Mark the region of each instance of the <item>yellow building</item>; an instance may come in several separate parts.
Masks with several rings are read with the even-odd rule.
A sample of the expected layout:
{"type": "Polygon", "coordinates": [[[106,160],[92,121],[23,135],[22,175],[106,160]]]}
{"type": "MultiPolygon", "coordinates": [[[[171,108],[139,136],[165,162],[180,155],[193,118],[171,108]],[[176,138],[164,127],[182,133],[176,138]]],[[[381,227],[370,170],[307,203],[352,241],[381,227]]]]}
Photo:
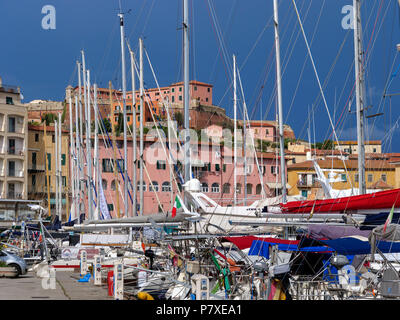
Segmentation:
{"type": "MultiPolygon", "coordinates": [[[[56,182],[55,169],[56,165],[55,160],[55,135],[54,126],[46,126],[46,137],[44,133],[44,125],[39,126],[29,125],[28,130],[28,192],[30,199],[44,200],[45,207],[47,208],[48,202],[46,171],[45,161],[47,156],[47,173],[50,179],[50,197],[51,211],[55,206],[55,200],[56,182]]],[[[61,148],[62,182],[62,197],[63,211],[66,203],[65,193],[66,194],[68,190],[69,164],[69,131],[65,130],[62,130],[61,148]]]]}
{"type": "MultiPolygon", "coordinates": [[[[300,195],[312,199],[316,197],[320,199],[323,195],[323,191],[319,183],[316,179],[317,175],[312,161],[306,161],[301,163],[296,163],[288,166],[288,182],[292,187],[288,192],[289,195],[300,195]]],[[[332,188],[338,190],[342,190],[354,188],[358,189],[359,185],[358,180],[358,164],[357,160],[350,160],[329,159],[325,160],[317,160],[318,164],[326,177],[335,180],[332,184],[332,188]]],[[[396,170],[399,171],[398,173],[400,176],[400,166],[397,170],[395,164],[385,160],[368,160],[365,162],[366,176],[366,188],[379,190],[386,189],[391,189],[396,187],[396,170]]]]}
{"type": "MultiPolygon", "coordinates": [[[[334,141],[334,145],[336,150],[340,150],[347,153],[352,154],[358,154],[358,142],[356,141],[339,141],[339,145],[336,141],[334,141]]],[[[376,141],[365,141],[364,144],[365,153],[381,153],[382,151],[382,142],[378,140],[376,141]]]]}

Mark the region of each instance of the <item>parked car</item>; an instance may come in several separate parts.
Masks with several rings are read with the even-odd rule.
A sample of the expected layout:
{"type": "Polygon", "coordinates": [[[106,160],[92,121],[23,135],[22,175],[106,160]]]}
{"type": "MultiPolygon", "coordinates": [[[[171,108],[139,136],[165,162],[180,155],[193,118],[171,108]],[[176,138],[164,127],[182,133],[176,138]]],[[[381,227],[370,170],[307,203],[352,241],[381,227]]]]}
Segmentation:
{"type": "Polygon", "coordinates": [[[27,269],[26,262],[20,257],[15,254],[10,252],[3,249],[4,250],[0,250],[0,261],[4,262],[5,263],[10,267],[12,267],[16,269],[17,273],[17,277],[21,275],[23,275],[27,273],[27,269]]]}

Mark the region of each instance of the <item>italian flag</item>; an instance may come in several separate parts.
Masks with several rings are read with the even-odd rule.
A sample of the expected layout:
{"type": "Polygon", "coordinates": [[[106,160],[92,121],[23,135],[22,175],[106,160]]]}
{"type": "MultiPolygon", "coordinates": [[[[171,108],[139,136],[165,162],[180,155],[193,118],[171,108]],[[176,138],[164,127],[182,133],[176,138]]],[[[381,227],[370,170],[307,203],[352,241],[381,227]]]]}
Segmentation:
{"type": "Polygon", "coordinates": [[[181,204],[179,200],[178,196],[176,196],[173,208],[172,209],[172,217],[175,217],[176,215],[177,209],[181,208],[181,204]]]}
{"type": "Polygon", "coordinates": [[[387,226],[391,223],[394,211],[394,203],[392,207],[392,208],[384,225],[383,232],[383,234],[386,230],[387,226]]]}

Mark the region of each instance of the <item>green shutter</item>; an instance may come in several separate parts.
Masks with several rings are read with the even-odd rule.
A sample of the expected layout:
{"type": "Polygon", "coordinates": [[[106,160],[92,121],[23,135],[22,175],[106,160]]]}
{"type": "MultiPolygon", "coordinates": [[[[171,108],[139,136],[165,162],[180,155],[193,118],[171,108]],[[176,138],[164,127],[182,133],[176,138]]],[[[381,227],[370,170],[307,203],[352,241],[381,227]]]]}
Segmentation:
{"type": "Polygon", "coordinates": [[[65,165],[66,161],[66,155],[64,154],[62,154],[61,159],[61,164],[64,165],[65,165]]]}
{"type": "Polygon", "coordinates": [[[51,170],[51,154],[49,153],[47,153],[47,158],[48,166],[48,170],[51,170]]]}

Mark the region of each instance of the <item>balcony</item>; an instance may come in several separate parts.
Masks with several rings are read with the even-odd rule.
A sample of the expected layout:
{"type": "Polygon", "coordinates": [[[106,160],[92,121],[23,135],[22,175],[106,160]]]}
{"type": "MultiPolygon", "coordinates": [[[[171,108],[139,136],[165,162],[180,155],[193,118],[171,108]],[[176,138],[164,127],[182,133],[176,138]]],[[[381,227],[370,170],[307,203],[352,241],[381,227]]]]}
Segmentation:
{"type": "Polygon", "coordinates": [[[8,151],[8,155],[24,156],[25,152],[24,149],[20,148],[10,147],[12,148],[8,148],[7,153],[8,151]]]}
{"type": "Polygon", "coordinates": [[[7,198],[10,199],[21,199],[23,198],[23,194],[22,193],[12,192],[8,192],[7,194],[7,198]]]}
{"type": "Polygon", "coordinates": [[[45,170],[45,165],[40,165],[32,163],[28,165],[28,172],[32,173],[39,172],[44,172],[45,170]]]}
{"type": "Polygon", "coordinates": [[[297,184],[297,188],[318,188],[320,187],[320,183],[316,181],[314,181],[311,183],[304,182],[300,181],[298,181],[297,184]]]}

